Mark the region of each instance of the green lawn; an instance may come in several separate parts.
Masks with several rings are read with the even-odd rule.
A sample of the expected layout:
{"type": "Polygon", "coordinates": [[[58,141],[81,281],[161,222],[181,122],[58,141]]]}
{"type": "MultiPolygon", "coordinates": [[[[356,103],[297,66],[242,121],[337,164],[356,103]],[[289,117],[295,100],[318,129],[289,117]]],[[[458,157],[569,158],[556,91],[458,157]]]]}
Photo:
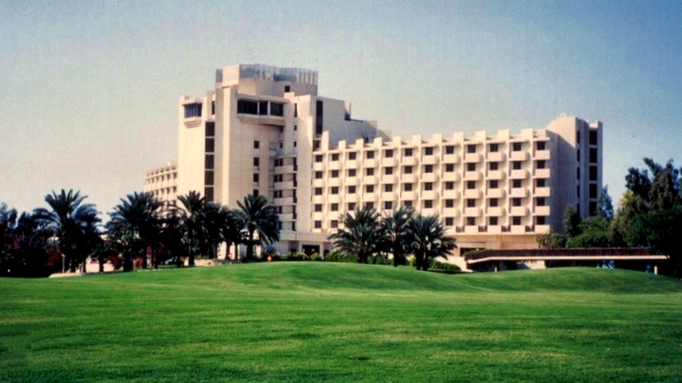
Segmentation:
{"type": "Polygon", "coordinates": [[[446,275],[382,266],[306,262],[240,265],[43,280],[0,279],[0,382],[91,382],[348,381],[416,381],[639,382],[682,382],[682,282],[637,272],[581,268],[460,275],[446,275]]]}

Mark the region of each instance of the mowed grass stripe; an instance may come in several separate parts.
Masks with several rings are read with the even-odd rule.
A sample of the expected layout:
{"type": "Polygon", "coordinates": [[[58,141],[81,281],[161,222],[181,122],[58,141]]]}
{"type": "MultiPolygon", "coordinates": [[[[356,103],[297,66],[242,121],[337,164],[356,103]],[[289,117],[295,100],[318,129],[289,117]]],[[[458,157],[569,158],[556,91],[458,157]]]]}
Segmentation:
{"type": "Polygon", "coordinates": [[[232,381],[658,381],[682,381],[682,287],[672,279],[622,270],[562,269],[469,275],[442,275],[384,266],[314,263],[277,263],[159,271],[54,280],[0,280],[0,381],[125,381],[129,382],[232,381]]]}

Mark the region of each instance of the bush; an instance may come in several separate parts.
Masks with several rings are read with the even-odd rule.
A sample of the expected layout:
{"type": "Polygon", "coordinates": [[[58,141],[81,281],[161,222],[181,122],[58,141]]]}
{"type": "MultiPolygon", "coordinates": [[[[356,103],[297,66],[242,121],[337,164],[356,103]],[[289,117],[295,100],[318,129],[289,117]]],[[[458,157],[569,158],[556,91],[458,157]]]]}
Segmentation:
{"type": "Polygon", "coordinates": [[[332,262],[353,263],[357,263],[357,258],[355,255],[351,254],[343,253],[332,252],[328,254],[327,255],[324,260],[328,262],[332,262]]]}
{"type": "Polygon", "coordinates": [[[368,263],[370,264],[385,265],[392,265],[392,260],[387,258],[385,258],[379,255],[375,256],[368,259],[368,263]]]}
{"type": "Polygon", "coordinates": [[[313,253],[310,257],[310,260],[315,261],[321,261],[323,260],[321,256],[317,253],[313,253]]]}
{"type": "Polygon", "coordinates": [[[460,267],[454,264],[444,262],[440,262],[436,260],[432,259],[430,261],[430,269],[438,270],[451,271],[461,271],[460,267]]]}
{"type": "Polygon", "coordinates": [[[310,260],[310,257],[303,253],[286,253],[282,258],[283,261],[306,261],[310,260]]]}

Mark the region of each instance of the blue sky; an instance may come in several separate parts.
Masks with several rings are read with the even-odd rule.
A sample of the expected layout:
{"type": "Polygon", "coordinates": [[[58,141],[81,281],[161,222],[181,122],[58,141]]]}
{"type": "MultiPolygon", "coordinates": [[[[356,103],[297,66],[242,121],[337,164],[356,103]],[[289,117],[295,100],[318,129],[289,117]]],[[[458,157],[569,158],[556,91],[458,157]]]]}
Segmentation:
{"type": "Polygon", "coordinates": [[[629,166],[643,167],[642,157],[652,157],[660,162],[675,159],[682,165],[678,150],[682,141],[682,2],[593,1],[589,2],[517,1],[342,1],[238,1],[192,2],[8,1],[0,0],[0,201],[25,211],[44,204],[44,196],[53,189],[79,188],[105,214],[126,194],[143,189],[144,172],[177,158],[177,100],[181,95],[200,96],[213,86],[215,68],[242,62],[311,68],[320,71],[320,94],[351,101],[355,118],[378,120],[380,127],[404,136],[505,129],[542,128],[561,113],[605,123],[604,181],[616,201],[624,190],[624,177],[629,166]]]}

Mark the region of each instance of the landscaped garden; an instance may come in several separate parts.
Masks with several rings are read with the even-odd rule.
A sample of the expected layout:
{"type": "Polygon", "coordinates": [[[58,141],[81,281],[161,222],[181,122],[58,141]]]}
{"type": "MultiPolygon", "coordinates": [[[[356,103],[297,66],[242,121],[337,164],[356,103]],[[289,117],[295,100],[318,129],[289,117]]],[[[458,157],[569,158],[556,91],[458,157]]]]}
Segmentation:
{"type": "Polygon", "coordinates": [[[276,262],[214,267],[153,270],[77,278],[49,279],[0,279],[0,382],[93,382],[348,381],[491,381],[682,382],[682,285],[678,280],[633,271],[578,268],[454,275],[417,272],[412,268],[323,262],[276,262]]]}

